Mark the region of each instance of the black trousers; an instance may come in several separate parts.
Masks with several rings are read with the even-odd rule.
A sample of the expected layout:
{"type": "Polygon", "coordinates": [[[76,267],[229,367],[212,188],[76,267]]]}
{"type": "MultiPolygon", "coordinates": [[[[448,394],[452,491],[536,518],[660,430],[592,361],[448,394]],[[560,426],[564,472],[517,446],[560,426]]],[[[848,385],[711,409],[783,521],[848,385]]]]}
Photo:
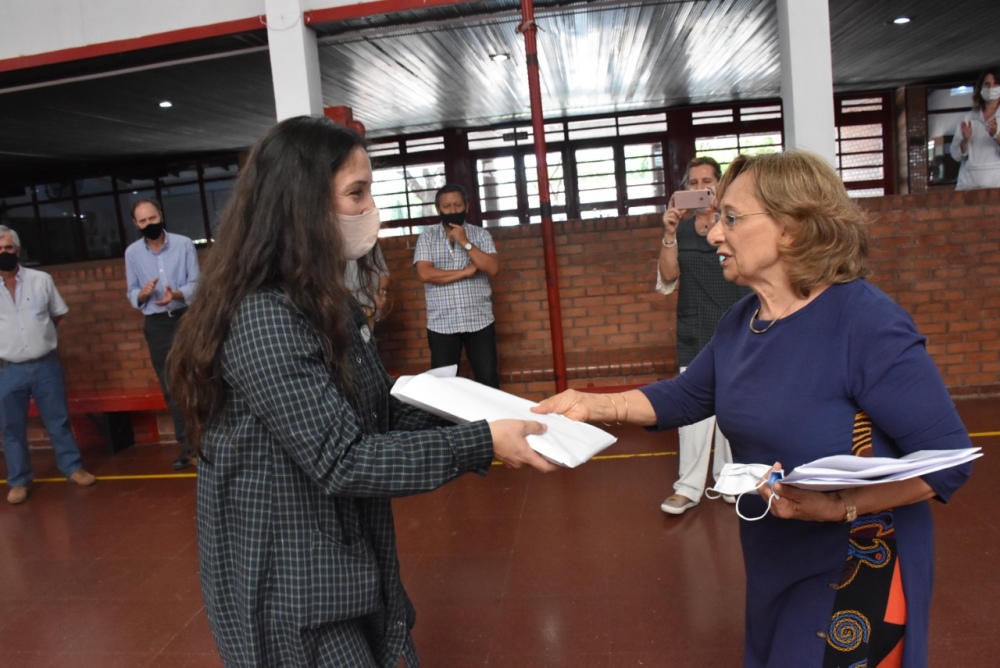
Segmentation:
{"type": "Polygon", "coordinates": [[[191,451],[186,439],[186,431],[183,418],[176,406],[169,391],[165,370],[167,356],[170,351],[176,330],[179,324],[182,313],[172,316],[164,313],[146,316],[143,329],[150,357],[173,422],[177,441],[182,445],[182,456],[188,456],[191,451]]]}
{"type": "Polygon", "coordinates": [[[495,322],[486,327],[476,332],[464,332],[452,334],[443,334],[427,330],[429,347],[431,352],[431,368],[437,368],[460,363],[462,349],[464,348],[476,382],[499,389],[500,383],[496,343],[495,322]]]}

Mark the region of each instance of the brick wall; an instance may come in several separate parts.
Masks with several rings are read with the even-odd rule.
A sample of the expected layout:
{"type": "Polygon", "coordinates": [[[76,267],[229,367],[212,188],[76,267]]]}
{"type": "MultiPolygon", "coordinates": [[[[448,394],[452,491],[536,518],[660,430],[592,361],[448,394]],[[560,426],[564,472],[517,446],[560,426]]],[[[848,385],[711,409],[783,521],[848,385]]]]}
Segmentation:
{"type": "MultiPolygon", "coordinates": [[[[956,395],[1000,393],[1000,189],[960,193],[937,192],[861,200],[874,215],[873,281],[913,314],[950,390],[956,395]]],[[[653,292],[655,266],[661,234],[659,215],[560,223],[555,226],[568,383],[575,387],[640,384],[675,374],[675,297],[661,297],[653,292]]],[[[71,310],[60,326],[59,347],[70,393],[110,387],[157,386],[142,336],[142,316],[127,303],[122,259],[54,267],[49,270],[71,310]]],[[[543,254],[539,226],[491,229],[503,262],[494,286],[500,359],[505,389],[536,399],[554,390],[543,254]]],[[[428,368],[423,290],[412,267],[413,237],[384,238],[383,247],[393,275],[394,311],[379,327],[378,336],[386,367],[397,373],[410,373],[428,368]]]]}
{"type": "MultiPolygon", "coordinates": [[[[653,290],[662,227],[658,215],[557,223],[555,235],[567,376],[569,386],[640,384],[676,373],[674,317],[676,299],[659,296],[653,290]]],[[[554,390],[551,331],[548,310],[544,259],[540,226],[491,228],[501,256],[501,271],[494,283],[494,311],[497,321],[498,345],[503,388],[509,391],[538,398],[554,390]]],[[[393,373],[411,373],[429,368],[423,288],[412,266],[414,238],[393,237],[381,241],[392,273],[393,310],[377,331],[384,362],[393,373]]]]}
{"type": "Polygon", "coordinates": [[[954,395],[991,394],[1000,392],[1000,262],[996,259],[1000,248],[1000,190],[978,190],[963,192],[931,192],[913,195],[869,199],[862,202],[873,214],[874,253],[872,263],[875,273],[871,280],[912,313],[919,330],[928,337],[928,349],[954,395]]]}

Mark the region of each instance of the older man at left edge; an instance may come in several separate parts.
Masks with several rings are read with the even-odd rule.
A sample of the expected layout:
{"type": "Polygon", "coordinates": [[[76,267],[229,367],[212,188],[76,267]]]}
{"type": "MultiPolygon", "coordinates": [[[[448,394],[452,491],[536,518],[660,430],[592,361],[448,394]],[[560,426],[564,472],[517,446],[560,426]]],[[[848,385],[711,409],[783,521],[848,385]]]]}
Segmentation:
{"type": "Polygon", "coordinates": [[[4,456],[7,464],[8,502],[14,506],[25,501],[34,476],[31,465],[27,436],[29,400],[33,397],[51,440],[57,468],[72,482],[81,486],[91,486],[97,479],[83,468],[80,452],[70,427],[63,374],[56,349],[57,343],[56,324],[69,311],[49,274],[19,265],[20,241],[16,231],[0,224],[0,275],[4,284],[0,294],[0,422],[2,426],[4,456]]]}

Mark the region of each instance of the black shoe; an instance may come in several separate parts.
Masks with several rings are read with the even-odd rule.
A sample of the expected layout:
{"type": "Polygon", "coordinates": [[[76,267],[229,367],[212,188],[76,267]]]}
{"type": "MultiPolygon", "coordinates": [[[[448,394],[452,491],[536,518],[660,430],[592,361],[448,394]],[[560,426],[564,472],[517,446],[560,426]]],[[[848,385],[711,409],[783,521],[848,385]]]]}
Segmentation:
{"type": "Polygon", "coordinates": [[[192,465],[191,462],[190,457],[186,455],[182,455],[175,459],[172,465],[174,470],[182,470],[192,465]]]}

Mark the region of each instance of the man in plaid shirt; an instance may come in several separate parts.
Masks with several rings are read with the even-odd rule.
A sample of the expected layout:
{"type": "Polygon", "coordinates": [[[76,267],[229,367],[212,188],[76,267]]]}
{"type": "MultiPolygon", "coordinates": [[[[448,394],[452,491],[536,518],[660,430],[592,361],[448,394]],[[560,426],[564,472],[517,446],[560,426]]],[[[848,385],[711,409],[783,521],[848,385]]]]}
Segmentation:
{"type": "Polygon", "coordinates": [[[492,387],[499,387],[495,326],[490,279],[498,274],[500,263],[492,238],[485,229],[466,223],[467,199],[464,187],[449,183],[436,193],[435,203],[441,218],[441,225],[427,226],[419,236],[416,246],[414,261],[419,279],[424,283],[427,309],[427,326],[432,368],[458,364],[464,347],[476,381],[492,387]]]}

